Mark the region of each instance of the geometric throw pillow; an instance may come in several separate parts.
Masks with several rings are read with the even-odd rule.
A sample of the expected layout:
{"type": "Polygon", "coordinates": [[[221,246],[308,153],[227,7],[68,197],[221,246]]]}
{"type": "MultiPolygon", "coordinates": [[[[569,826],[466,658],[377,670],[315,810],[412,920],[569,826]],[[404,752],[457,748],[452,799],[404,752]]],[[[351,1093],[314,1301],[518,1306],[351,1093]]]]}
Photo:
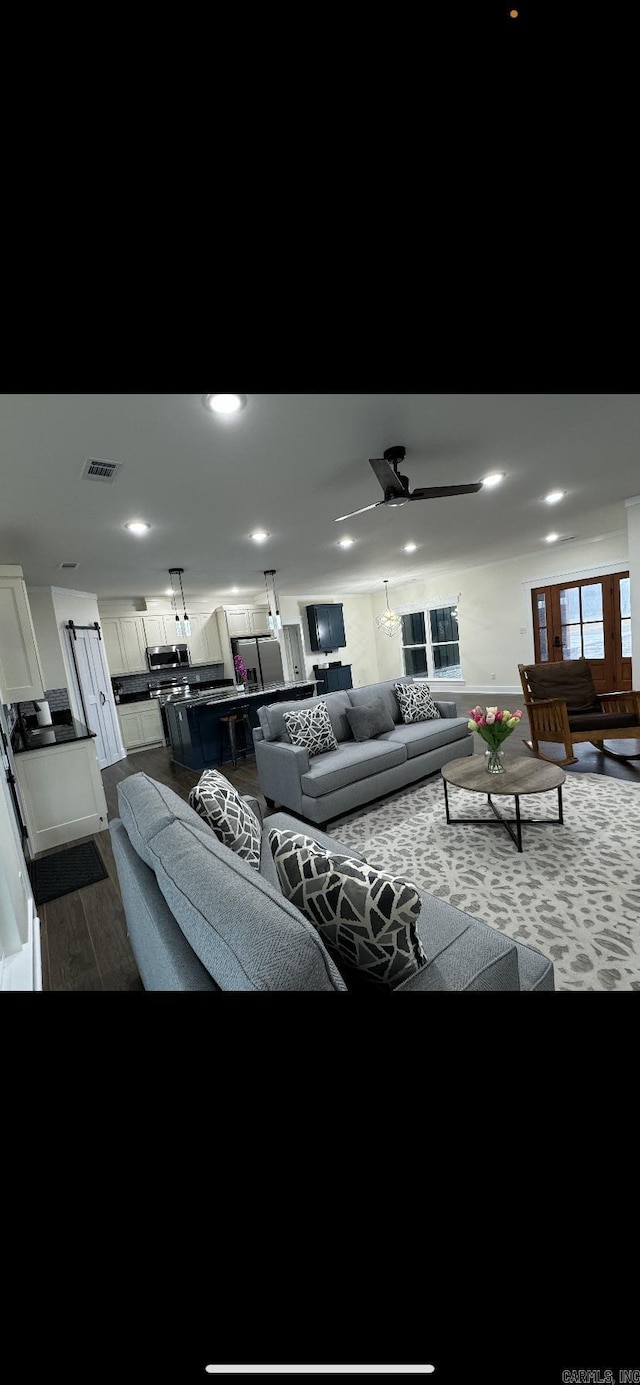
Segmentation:
{"type": "Polygon", "coordinates": [[[204,770],[198,783],[190,792],[188,802],[212,829],[220,841],[257,870],[260,865],[261,826],[254,812],[225,777],[216,770],[204,770]]]}
{"type": "Polygon", "coordinates": [[[312,922],[349,983],[359,989],[391,990],[421,969],[427,961],[415,925],[422,905],[418,889],[407,880],[348,856],[334,854],[301,833],[273,828],[269,833],[269,843],[276,866],[283,895],[312,922]]]}
{"type": "Polygon", "coordinates": [[[321,702],[306,710],[284,712],[283,717],[292,745],[306,748],[311,756],[338,749],[338,743],[335,737],[327,709],[325,704],[321,702]]]}
{"type": "Polygon", "coordinates": [[[409,684],[395,683],[394,688],[400,707],[402,718],[405,724],[438,718],[441,714],[434,702],[428,684],[409,684]]]}
{"type": "Polygon", "coordinates": [[[371,739],[394,729],[394,722],[388,707],[381,698],[372,700],[363,704],[345,709],[347,720],[356,741],[371,739]]]}

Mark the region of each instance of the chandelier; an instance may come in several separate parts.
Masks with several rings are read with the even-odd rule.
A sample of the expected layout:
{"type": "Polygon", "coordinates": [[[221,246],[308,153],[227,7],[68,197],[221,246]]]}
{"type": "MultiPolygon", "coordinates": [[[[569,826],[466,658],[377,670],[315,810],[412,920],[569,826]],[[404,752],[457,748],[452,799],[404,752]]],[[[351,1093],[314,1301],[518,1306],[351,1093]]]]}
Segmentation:
{"type": "Polygon", "coordinates": [[[393,637],[399,632],[402,622],[402,617],[390,609],[388,599],[388,580],[384,579],[386,602],[386,610],[380,615],[376,617],[376,622],[379,628],[385,632],[388,636],[393,637]]]}

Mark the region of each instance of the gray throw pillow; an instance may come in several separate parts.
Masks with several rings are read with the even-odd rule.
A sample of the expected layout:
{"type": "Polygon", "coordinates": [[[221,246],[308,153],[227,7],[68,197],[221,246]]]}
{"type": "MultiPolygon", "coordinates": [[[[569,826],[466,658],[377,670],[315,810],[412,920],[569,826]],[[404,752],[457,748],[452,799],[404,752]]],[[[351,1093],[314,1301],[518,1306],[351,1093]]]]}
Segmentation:
{"type": "Polygon", "coordinates": [[[400,708],[403,722],[407,724],[430,719],[440,718],[441,714],[433,700],[428,684],[424,683],[417,683],[409,684],[395,683],[394,688],[400,708]]]}
{"type": "Polygon", "coordinates": [[[219,840],[257,870],[260,864],[261,825],[254,812],[225,777],[216,770],[204,770],[198,783],[189,794],[189,804],[211,828],[219,840]]]}
{"type": "Polygon", "coordinates": [[[346,709],[346,714],[351,730],[356,741],[361,741],[370,739],[394,729],[394,723],[389,709],[381,699],[373,700],[358,706],[346,709]]]}
{"type": "Polygon", "coordinates": [[[427,959],[418,936],[416,923],[421,907],[421,897],[416,885],[360,860],[337,854],[333,855],[307,835],[287,830],[272,829],[269,833],[269,844],[277,869],[283,895],[312,922],[349,983],[359,989],[391,990],[426,965],[427,959]]]}

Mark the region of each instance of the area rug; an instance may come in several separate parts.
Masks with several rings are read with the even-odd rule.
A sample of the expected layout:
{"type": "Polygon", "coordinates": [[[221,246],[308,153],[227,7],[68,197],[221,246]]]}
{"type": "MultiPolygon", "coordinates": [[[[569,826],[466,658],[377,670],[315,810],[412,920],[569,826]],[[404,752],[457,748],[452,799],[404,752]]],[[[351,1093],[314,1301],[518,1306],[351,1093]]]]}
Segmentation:
{"type": "Polygon", "coordinates": [[[100,854],[94,842],[90,841],[41,858],[30,863],[29,870],[36,905],[42,905],[66,894],[85,887],[107,877],[107,872],[100,854]]]}
{"type": "MultiPolygon", "coordinates": [[[[426,890],[522,942],[536,947],[554,962],[556,991],[640,990],[640,786],[606,776],[568,773],[562,790],[565,826],[527,827],[525,818],[557,817],[557,793],[521,796],[523,851],[520,855],[503,827],[447,826],[441,776],[332,823],[329,830],[343,844],[354,847],[369,862],[401,874],[426,890]]],[[[449,787],[450,816],[495,819],[483,796],[449,787]]],[[[506,798],[496,804],[505,816],[514,817],[514,798],[506,798]]]]}

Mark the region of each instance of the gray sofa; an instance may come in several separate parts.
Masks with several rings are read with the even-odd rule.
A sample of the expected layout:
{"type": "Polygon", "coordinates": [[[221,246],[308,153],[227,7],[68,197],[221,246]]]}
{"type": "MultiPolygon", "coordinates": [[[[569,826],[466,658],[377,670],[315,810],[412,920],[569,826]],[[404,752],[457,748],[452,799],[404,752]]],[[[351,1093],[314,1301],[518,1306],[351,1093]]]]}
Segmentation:
{"type": "Polygon", "coordinates": [[[270,806],[281,805],[314,824],[324,824],[362,805],[435,772],[447,761],[473,754],[473,734],[468,731],[468,717],[458,717],[456,702],[434,700],[441,718],[404,725],[394,687],[395,682],[413,683],[412,677],[402,677],[350,690],[326,694],[303,701],[304,708],[325,702],[339,749],[311,757],[305,749],[291,745],[283,718],[283,712],[302,709],[300,702],[279,702],[258,709],[260,725],[253,733],[260,788],[270,806]],[[344,708],[366,705],[373,698],[382,698],[392,714],[394,729],[367,741],[354,741],[344,708]]]}
{"type": "MultiPolygon", "coordinates": [[[[300,831],[300,823],[285,813],[264,818],[259,872],[222,843],[194,810],[170,789],[140,772],[118,783],[119,817],[109,824],[131,945],[145,989],[159,991],[346,991],[350,990],[311,922],[282,896],[268,841],[270,827],[300,831]]],[[[396,991],[471,990],[554,990],[553,965],[546,957],[425,892],[417,926],[429,963],[396,991]]],[[[357,853],[315,829],[312,837],[330,850],[354,857],[357,853]]],[[[246,799],[261,818],[256,799],[246,799]]]]}

